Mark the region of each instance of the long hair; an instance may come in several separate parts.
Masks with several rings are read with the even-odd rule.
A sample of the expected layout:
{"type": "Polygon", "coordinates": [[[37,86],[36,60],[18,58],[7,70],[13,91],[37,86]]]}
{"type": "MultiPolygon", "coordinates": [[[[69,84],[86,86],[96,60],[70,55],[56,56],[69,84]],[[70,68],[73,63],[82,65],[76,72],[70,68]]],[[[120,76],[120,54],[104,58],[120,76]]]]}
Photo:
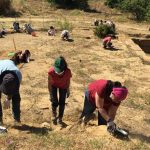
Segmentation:
{"type": "Polygon", "coordinates": [[[62,56],[60,56],[61,59],[64,65],[63,68],[65,71],[68,67],[68,65],[64,57],[62,56]]]}
{"type": "Polygon", "coordinates": [[[21,53],[21,51],[17,52],[13,55],[15,56],[11,56],[13,57],[9,60],[12,60],[16,66],[17,65],[20,64],[20,60],[19,56],[21,53]]]}

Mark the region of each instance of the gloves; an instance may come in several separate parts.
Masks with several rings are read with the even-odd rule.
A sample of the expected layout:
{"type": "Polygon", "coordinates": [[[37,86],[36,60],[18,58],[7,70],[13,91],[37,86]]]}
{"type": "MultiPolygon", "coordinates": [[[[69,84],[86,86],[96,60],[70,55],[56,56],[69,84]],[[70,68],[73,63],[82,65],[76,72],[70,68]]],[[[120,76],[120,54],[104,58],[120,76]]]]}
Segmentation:
{"type": "Polygon", "coordinates": [[[67,99],[70,95],[70,89],[69,88],[67,90],[66,97],[67,99]]]}
{"type": "Polygon", "coordinates": [[[11,100],[7,99],[4,101],[4,109],[9,109],[10,107],[10,101],[11,100]]]}
{"type": "Polygon", "coordinates": [[[116,124],[110,119],[107,123],[107,131],[111,133],[115,133],[114,132],[116,128],[116,124]]]}

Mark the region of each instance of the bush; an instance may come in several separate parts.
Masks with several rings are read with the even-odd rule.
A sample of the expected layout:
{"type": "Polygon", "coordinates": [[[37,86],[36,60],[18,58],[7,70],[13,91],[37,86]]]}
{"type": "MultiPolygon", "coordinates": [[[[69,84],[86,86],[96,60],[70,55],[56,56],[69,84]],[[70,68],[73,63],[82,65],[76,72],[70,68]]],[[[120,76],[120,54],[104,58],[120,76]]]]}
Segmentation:
{"type": "Polygon", "coordinates": [[[132,13],[136,20],[143,20],[145,17],[146,10],[147,2],[142,0],[131,0],[133,1],[128,0],[124,0],[121,5],[121,7],[122,9],[131,13],[132,13]]]}
{"type": "Polygon", "coordinates": [[[87,9],[88,7],[88,0],[47,0],[49,3],[59,5],[61,7],[67,8],[66,7],[72,8],[87,9]]]}
{"type": "Polygon", "coordinates": [[[8,11],[11,7],[11,1],[9,0],[0,0],[0,13],[3,13],[8,11]]]}
{"type": "Polygon", "coordinates": [[[150,21],[150,3],[147,7],[146,12],[145,19],[148,21],[150,21]]]}
{"type": "Polygon", "coordinates": [[[72,31],[73,27],[71,23],[69,23],[69,21],[65,19],[64,21],[59,21],[57,22],[58,26],[59,29],[62,30],[67,30],[72,31]]]}
{"type": "Polygon", "coordinates": [[[106,25],[101,25],[97,26],[94,30],[94,35],[98,37],[99,38],[103,38],[107,35],[110,34],[115,34],[115,32],[113,28],[106,25]]]}

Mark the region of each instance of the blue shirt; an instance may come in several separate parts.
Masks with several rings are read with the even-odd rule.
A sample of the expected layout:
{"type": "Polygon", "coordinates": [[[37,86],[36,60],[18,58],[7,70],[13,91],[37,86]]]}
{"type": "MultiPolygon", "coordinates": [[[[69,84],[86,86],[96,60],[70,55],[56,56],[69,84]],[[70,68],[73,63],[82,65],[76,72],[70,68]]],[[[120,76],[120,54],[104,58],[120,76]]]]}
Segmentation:
{"type": "Polygon", "coordinates": [[[14,71],[12,72],[16,73],[17,76],[20,82],[21,82],[22,78],[22,75],[20,71],[14,63],[13,61],[9,60],[0,60],[0,75],[5,71],[14,71]]]}

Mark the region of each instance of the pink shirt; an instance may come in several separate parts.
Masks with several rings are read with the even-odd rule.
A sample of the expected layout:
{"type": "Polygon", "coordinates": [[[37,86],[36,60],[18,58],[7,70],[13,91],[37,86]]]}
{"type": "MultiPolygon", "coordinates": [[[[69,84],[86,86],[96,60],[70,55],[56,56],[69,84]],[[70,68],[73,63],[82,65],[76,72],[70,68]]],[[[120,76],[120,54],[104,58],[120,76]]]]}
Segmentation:
{"type": "Polygon", "coordinates": [[[51,76],[51,85],[55,87],[63,89],[67,89],[69,85],[70,79],[72,77],[71,70],[67,68],[62,75],[59,75],[55,73],[54,68],[55,67],[51,67],[48,72],[48,75],[51,76]]]}
{"type": "Polygon", "coordinates": [[[105,37],[103,40],[103,42],[107,42],[106,43],[111,41],[112,38],[108,36],[109,37],[105,37]]]}

